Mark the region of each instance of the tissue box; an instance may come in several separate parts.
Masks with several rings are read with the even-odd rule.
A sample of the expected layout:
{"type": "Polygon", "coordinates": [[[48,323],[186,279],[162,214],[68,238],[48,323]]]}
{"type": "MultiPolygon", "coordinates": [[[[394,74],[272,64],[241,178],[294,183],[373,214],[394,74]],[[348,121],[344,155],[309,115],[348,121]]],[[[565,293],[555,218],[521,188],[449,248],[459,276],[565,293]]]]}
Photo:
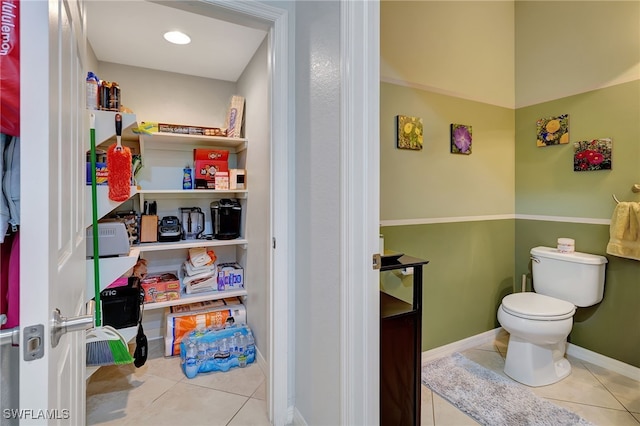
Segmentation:
{"type": "Polygon", "coordinates": [[[229,290],[236,290],[244,287],[244,278],[243,280],[244,273],[243,268],[238,263],[232,262],[234,263],[222,263],[218,265],[218,291],[229,290]]]}

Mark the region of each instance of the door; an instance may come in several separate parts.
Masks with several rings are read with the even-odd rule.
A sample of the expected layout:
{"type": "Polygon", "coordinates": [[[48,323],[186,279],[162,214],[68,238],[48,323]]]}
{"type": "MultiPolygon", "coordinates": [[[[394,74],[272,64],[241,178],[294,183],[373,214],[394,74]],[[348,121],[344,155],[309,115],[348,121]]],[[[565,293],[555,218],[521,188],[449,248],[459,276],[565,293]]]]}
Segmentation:
{"type": "Polygon", "coordinates": [[[22,424],[85,424],[85,333],[81,331],[63,334],[55,348],[51,333],[52,312],[57,308],[65,318],[85,314],[85,247],[83,167],[84,161],[84,141],[88,136],[88,123],[84,114],[83,62],[85,55],[83,1],[21,1],[21,179],[20,324],[21,328],[20,353],[19,416],[22,424]]]}

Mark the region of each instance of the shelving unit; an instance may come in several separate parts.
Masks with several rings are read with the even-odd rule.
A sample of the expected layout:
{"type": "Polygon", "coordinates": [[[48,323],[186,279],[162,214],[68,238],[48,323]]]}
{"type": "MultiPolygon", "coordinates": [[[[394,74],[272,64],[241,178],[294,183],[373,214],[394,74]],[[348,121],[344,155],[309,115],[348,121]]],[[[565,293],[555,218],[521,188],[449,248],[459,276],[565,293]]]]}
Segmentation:
{"type": "MultiPolygon", "coordinates": [[[[143,158],[144,167],[140,172],[137,180],[140,186],[138,193],[140,207],[147,201],[157,201],[158,218],[165,216],[179,216],[180,207],[199,207],[205,216],[205,227],[204,234],[212,234],[210,202],[225,198],[239,199],[243,209],[241,219],[241,238],[229,240],[202,239],[167,242],[143,243],[136,246],[147,261],[149,272],[171,272],[181,276],[177,272],[186,258],[189,248],[204,247],[215,249],[219,262],[236,262],[245,267],[249,242],[244,236],[248,190],[182,189],[183,167],[188,166],[194,167],[193,155],[194,149],[221,149],[229,151],[229,168],[245,168],[248,145],[247,139],[213,136],[191,135],[155,132],[150,134],[140,134],[140,148],[143,158]]],[[[237,296],[246,296],[247,292],[244,288],[230,291],[215,291],[192,294],[181,293],[181,299],[144,304],[144,310],[156,310],[178,305],[237,296]]]]}

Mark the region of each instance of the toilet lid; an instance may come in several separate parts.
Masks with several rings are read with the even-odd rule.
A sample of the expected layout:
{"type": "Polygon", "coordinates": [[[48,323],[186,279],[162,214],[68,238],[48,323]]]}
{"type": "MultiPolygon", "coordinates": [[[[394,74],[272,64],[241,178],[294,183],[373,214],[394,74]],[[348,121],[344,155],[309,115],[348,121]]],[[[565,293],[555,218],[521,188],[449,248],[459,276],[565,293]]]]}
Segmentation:
{"type": "Polygon", "coordinates": [[[551,297],[532,292],[524,292],[511,294],[503,298],[502,302],[502,306],[505,311],[511,314],[522,318],[544,320],[559,320],[572,317],[575,312],[575,306],[569,302],[551,297]]]}

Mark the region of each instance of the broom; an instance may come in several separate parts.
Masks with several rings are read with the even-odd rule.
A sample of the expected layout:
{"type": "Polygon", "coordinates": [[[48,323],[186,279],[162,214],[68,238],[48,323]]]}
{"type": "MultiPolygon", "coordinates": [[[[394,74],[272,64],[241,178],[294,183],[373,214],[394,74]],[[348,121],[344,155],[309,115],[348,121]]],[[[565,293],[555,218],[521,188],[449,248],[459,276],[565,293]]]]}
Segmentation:
{"type": "Polygon", "coordinates": [[[123,147],[121,143],[122,125],[122,116],[119,114],[115,114],[115,123],[117,142],[109,147],[107,153],[107,167],[109,175],[108,179],[109,193],[109,198],[114,201],[121,202],[126,201],[130,196],[131,177],[132,165],[132,157],[131,150],[127,147],[123,147]]]}
{"type": "Polygon", "coordinates": [[[99,259],[97,195],[96,162],[95,121],[95,114],[91,113],[90,118],[90,137],[91,149],[90,153],[92,177],[91,181],[93,248],[94,282],[95,294],[95,328],[88,330],[86,337],[86,365],[91,366],[116,365],[132,363],[133,359],[129,352],[127,344],[124,339],[113,327],[107,326],[101,327],[102,322],[101,315],[99,259]]]}

